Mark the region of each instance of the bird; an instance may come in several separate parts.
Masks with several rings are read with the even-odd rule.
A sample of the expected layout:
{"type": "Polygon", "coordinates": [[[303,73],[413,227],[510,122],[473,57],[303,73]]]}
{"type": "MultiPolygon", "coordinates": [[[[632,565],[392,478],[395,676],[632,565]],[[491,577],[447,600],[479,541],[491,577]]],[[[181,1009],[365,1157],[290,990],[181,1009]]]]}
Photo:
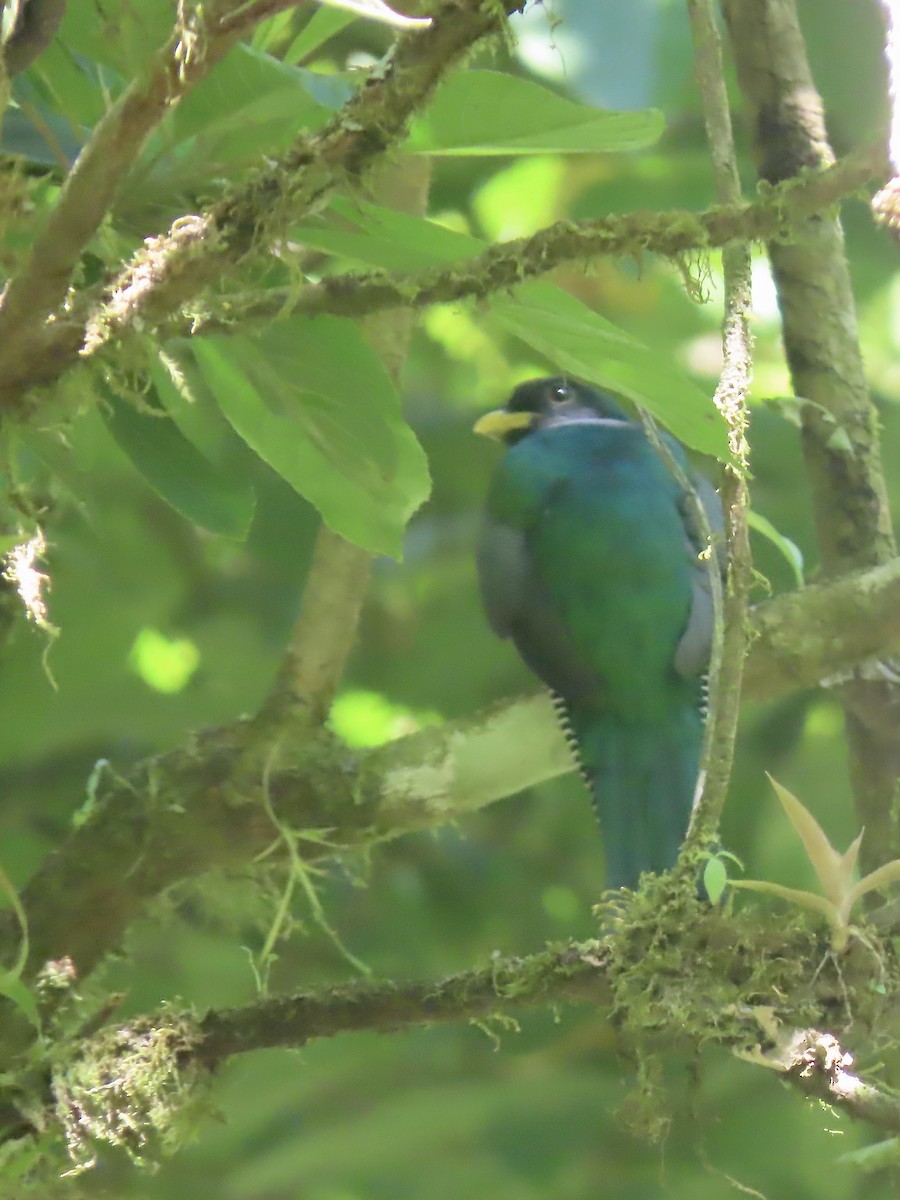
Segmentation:
{"type": "Polygon", "coordinates": [[[684,484],[686,478],[704,506],[711,530],[722,530],[720,499],[709,481],[693,473],[683,447],[668,433],[661,434],[683,480],[653,445],[640,421],[630,418],[616,397],[572,377],[531,379],[517,387],[504,407],[482,415],[473,431],[501,440],[507,447],[490,481],[475,562],[488,623],[501,638],[510,638],[523,661],[549,688],[554,706],[597,811],[605,853],[607,888],[637,888],[643,872],[658,874],[673,867],[688,827],[699,773],[706,713],[706,676],[714,632],[714,606],[708,566],[700,557],[707,545],[684,484]]]}

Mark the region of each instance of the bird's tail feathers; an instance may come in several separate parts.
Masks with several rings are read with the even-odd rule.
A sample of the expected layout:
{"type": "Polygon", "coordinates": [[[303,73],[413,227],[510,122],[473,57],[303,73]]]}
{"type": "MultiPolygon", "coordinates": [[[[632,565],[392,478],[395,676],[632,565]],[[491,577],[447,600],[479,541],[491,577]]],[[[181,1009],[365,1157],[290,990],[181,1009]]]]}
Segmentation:
{"type": "Polygon", "coordinates": [[[654,723],[630,722],[595,709],[579,710],[554,697],[558,716],[594,802],[600,822],[607,864],[607,888],[636,887],[643,871],[661,872],[674,866],[689,823],[698,774],[704,722],[700,711],[687,705],[654,723]]]}

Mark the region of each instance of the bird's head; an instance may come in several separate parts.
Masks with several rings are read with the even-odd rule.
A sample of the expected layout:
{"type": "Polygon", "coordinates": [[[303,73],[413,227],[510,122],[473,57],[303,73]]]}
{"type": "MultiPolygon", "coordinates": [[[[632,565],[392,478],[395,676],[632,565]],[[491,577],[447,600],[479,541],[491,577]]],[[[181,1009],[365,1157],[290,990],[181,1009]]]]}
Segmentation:
{"type": "Polygon", "coordinates": [[[486,413],[474,425],[474,432],[495,438],[511,446],[534,430],[577,424],[630,424],[625,412],[611,396],[574,379],[561,376],[532,380],[517,386],[505,407],[486,413]]]}

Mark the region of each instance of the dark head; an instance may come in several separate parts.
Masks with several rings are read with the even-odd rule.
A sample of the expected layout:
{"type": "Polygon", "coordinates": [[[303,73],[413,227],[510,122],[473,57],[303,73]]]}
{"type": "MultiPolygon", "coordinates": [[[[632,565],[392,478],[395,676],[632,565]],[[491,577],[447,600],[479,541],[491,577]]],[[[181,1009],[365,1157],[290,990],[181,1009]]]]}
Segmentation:
{"type": "Polygon", "coordinates": [[[630,423],[626,413],[610,395],[569,377],[551,377],[528,381],[518,386],[503,409],[494,410],[481,417],[474,427],[475,432],[496,438],[511,446],[534,430],[574,424],[630,423]]]}

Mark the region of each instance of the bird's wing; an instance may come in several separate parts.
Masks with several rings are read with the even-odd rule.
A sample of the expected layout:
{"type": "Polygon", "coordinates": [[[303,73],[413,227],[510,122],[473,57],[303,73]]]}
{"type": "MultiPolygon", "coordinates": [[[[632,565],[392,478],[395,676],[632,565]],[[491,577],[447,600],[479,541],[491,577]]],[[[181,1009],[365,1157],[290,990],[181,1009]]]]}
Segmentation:
{"type": "MultiPolygon", "coordinates": [[[[707,561],[696,560],[692,572],[692,604],[687,625],[676,650],[674,663],[676,671],[683,677],[692,678],[705,673],[711,655],[715,615],[707,561]]],[[[719,570],[724,574],[726,564],[722,553],[724,545],[724,521],[720,498],[708,480],[696,474],[691,479],[698,498],[704,509],[714,541],[713,550],[719,570]]],[[[705,547],[704,537],[687,496],[682,496],[679,507],[691,553],[698,556],[705,547]]]]}
{"type": "Polygon", "coordinates": [[[485,611],[492,628],[501,638],[511,637],[512,630],[529,586],[530,566],[525,532],[493,519],[488,514],[484,521],[477,551],[477,567],[485,611]]]}
{"type": "MultiPolygon", "coordinates": [[[[592,691],[595,685],[594,675],[582,659],[560,612],[535,566],[527,528],[517,529],[489,515],[485,518],[477,553],[477,566],[484,607],[492,628],[500,637],[513,639],[523,660],[551,689],[573,697],[592,691]]],[[[550,489],[544,500],[549,499],[555,489],[550,489]]]]}

